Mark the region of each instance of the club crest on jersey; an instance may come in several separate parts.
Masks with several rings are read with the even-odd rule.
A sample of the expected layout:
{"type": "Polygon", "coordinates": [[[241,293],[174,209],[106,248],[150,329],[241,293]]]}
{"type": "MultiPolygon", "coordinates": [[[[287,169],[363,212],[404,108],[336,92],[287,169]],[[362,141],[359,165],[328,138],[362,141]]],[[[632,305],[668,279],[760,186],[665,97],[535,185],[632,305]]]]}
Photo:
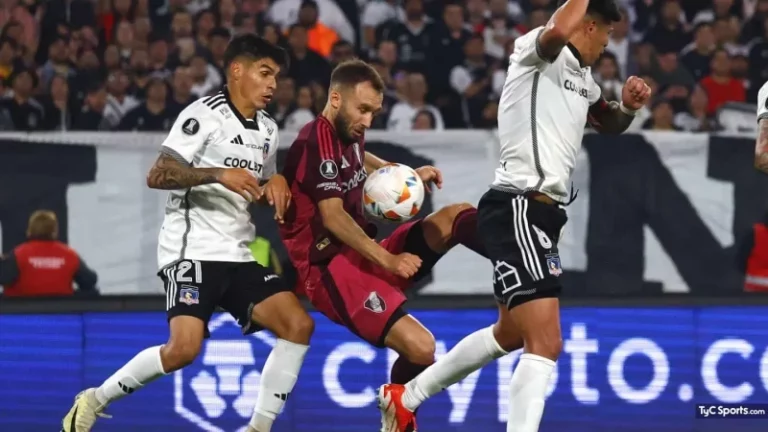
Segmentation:
{"type": "Polygon", "coordinates": [[[266,160],[266,158],[269,152],[270,146],[269,138],[265,139],[263,147],[263,155],[266,160]]]}
{"type": "Polygon", "coordinates": [[[182,130],[185,134],[190,135],[195,135],[199,131],[200,125],[198,120],[194,118],[186,119],[182,125],[182,130]]]}
{"type": "Polygon", "coordinates": [[[384,300],[378,295],[376,291],[370,293],[364,304],[365,308],[375,313],[383,313],[386,309],[386,304],[384,300]]]}
{"type": "Polygon", "coordinates": [[[559,254],[549,254],[545,255],[547,268],[550,274],[556,277],[560,276],[563,272],[561,265],[559,254]]]}
{"type": "Polygon", "coordinates": [[[333,160],[323,160],[320,165],[320,172],[323,177],[330,180],[335,179],[338,175],[338,168],[336,164],[333,160]]]}
{"type": "Polygon", "coordinates": [[[180,302],[188,305],[199,304],[199,292],[197,288],[192,286],[186,285],[181,285],[181,288],[179,292],[179,300],[180,302]]]}

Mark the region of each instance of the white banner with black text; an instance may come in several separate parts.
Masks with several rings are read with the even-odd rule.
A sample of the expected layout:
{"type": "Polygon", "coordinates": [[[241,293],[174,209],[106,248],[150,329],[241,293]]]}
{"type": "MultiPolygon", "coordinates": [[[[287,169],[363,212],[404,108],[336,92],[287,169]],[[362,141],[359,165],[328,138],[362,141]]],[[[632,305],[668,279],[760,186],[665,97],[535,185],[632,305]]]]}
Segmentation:
{"type": "MultiPolygon", "coordinates": [[[[642,135],[605,136],[588,133],[573,176],[574,187],[579,190],[578,198],[567,210],[569,219],[560,246],[565,296],[680,293],[714,295],[742,290],[741,278],[733,249],[755,221],[762,220],[768,207],[768,178],[752,169],[754,137],[674,133],[646,133],[642,135]]],[[[156,273],[156,239],[162,220],[166,194],[146,188],[145,177],[156,156],[164,136],[157,134],[11,134],[0,134],[0,235],[3,253],[24,241],[27,219],[32,211],[43,208],[54,210],[61,220],[61,239],[69,243],[99,275],[99,287],[104,294],[158,294],[162,288],[156,273]]],[[[456,201],[476,204],[490,182],[498,162],[498,141],[492,131],[401,132],[372,132],[367,135],[366,149],[387,160],[414,166],[432,164],[443,170],[444,187],[429,196],[422,211],[426,214],[456,201]]],[[[492,268],[487,261],[460,246],[446,255],[418,288],[419,295],[491,294],[492,268]]],[[[253,209],[258,234],[271,240],[291,274],[269,207],[253,209]]],[[[281,160],[296,134],[284,132],[281,136],[281,160]]],[[[382,226],[379,235],[386,235],[393,227],[382,226]]]]}

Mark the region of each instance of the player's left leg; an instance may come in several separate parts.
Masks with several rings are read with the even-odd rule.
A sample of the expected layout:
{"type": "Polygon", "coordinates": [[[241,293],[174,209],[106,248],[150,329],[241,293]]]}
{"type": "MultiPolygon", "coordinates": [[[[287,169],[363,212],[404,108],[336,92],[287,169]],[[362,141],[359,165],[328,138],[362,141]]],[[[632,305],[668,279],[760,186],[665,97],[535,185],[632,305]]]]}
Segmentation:
{"type": "Polygon", "coordinates": [[[270,270],[252,262],[243,264],[238,268],[231,287],[224,295],[221,301],[221,306],[235,317],[241,325],[245,336],[263,329],[269,329],[278,338],[262,370],[259,391],[253,415],[249,423],[248,432],[270,432],[273,422],[282,410],[296,383],[314,328],[314,323],[293,292],[270,270]]]}
{"type": "MultiPolygon", "coordinates": [[[[482,242],[477,236],[477,210],[469,203],[459,203],[446,206],[423,219],[402,225],[386,239],[382,242],[382,246],[392,253],[408,252],[419,256],[423,262],[422,267],[413,279],[417,280],[427,274],[438,260],[455,245],[461,244],[483,256],[487,256],[482,242]]],[[[412,317],[392,327],[387,336],[393,345],[386,344],[399,353],[410,353],[417,348],[411,348],[410,338],[416,337],[419,328],[426,329],[412,317]]],[[[415,355],[409,354],[400,356],[393,365],[391,373],[391,382],[397,384],[406,384],[432,363],[432,359],[420,358],[418,362],[410,361],[415,355]]],[[[407,288],[404,283],[400,288],[407,288]]],[[[434,339],[430,333],[429,338],[434,339]]]]}

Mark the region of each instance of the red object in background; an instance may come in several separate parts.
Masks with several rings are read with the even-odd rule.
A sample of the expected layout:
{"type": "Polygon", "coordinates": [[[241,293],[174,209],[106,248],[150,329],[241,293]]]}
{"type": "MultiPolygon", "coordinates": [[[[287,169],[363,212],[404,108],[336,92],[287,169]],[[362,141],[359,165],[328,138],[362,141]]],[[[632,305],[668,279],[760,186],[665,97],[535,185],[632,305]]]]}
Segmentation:
{"type": "Polygon", "coordinates": [[[748,259],[747,264],[745,283],[745,291],[752,292],[768,292],[768,226],[761,224],[756,224],[753,226],[754,236],[754,245],[748,259]]]}
{"type": "Polygon", "coordinates": [[[745,102],[746,98],[746,93],[744,85],[742,81],[730,77],[727,82],[723,83],[718,82],[709,76],[701,80],[700,84],[708,95],[709,101],[707,113],[713,115],[716,113],[717,109],[727,102],[745,102]]]}
{"type": "Polygon", "coordinates": [[[107,44],[111,43],[113,39],[113,35],[114,35],[113,31],[115,24],[115,15],[112,13],[107,13],[100,16],[100,19],[104,33],[105,39],[107,44]]]}
{"type": "Polygon", "coordinates": [[[15,282],[5,287],[3,295],[7,297],[58,296],[70,296],[74,294],[73,283],[74,276],[80,266],[80,259],[76,252],[62,242],[50,240],[33,240],[22,244],[13,250],[19,272],[19,276],[15,282]]]}

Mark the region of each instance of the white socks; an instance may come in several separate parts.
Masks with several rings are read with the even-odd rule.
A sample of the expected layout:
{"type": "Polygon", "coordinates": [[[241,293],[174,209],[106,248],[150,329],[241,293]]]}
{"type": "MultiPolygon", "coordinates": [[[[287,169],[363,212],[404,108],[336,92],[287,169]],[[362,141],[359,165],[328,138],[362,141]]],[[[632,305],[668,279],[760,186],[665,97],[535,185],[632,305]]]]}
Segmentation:
{"type": "Polygon", "coordinates": [[[146,384],[164,375],[160,354],[160,350],[161,346],[157,346],[148,348],[138,354],[110,377],[96,390],[95,396],[99,403],[103,406],[132,393],[146,384]]]}
{"type": "Polygon", "coordinates": [[[493,326],[479,330],[464,338],[446,354],[407,384],[402,400],[405,407],[413,411],[425,400],[430,397],[464,378],[471,373],[483,367],[492,361],[508,354],[498,344],[493,334],[493,326]]]}
{"type": "Polygon", "coordinates": [[[538,432],[539,426],[543,413],[547,388],[555,365],[555,361],[533,354],[525,353],[520,356],[519,361],[515,369],[510,386],[510,395],[507,427],[506,432],[538,432]]]}
{"type": "Polygon", "coordinates": [[[262,370],[258,396],[254,412],[249,424],[258,432],[270,432],[273,422],[282,410],[288,397],[295,386],[308,346],[294,343],[285,340],[279,339],[270,354],[262,370]]]}

